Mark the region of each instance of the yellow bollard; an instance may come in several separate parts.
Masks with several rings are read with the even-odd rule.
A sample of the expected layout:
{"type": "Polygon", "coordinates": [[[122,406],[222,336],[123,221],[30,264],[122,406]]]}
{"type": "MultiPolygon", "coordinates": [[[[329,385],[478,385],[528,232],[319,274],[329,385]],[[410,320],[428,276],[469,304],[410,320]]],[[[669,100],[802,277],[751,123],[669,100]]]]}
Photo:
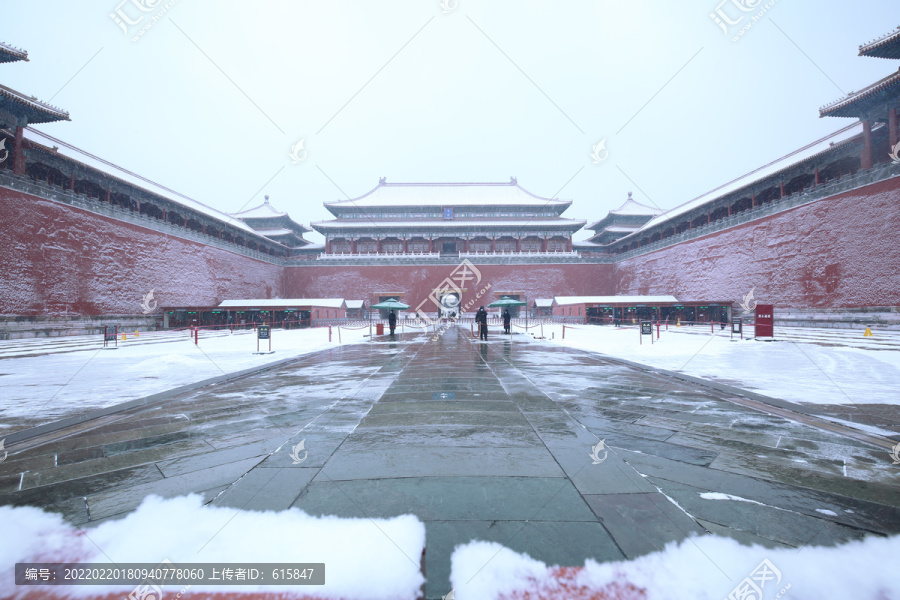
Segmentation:
{"type": "Polygon", "coordinates": [[[138,330],[135,330],[134,335],[134,337],[139,337],[139,333],[138,330]]]}
{"type": "Polygon", "coordinates": [[[867,326],[864,333],[864,337],[873,337],[873,334],[870,327],[867,326]]]}
{"type": "Polygon", "coordinates": [[[126,341],[127,337],[126,338],[126,334],[123,333],[122,336],[121,340],[124,341],[126,341]]]}
{"type": "Polygon", "coordinates": [[[680,322],[680,318],[677,320],[676,327],[680,327],[681,326],[680,322]]]}

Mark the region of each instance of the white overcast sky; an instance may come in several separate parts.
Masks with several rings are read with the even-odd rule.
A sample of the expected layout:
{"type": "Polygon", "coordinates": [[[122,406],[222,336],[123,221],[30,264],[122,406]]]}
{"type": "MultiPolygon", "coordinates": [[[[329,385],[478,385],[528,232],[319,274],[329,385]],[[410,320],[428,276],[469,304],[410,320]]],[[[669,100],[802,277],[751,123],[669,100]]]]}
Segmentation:
{"type": "MultiPolygon", "coordinates": [[[[365,194],[384,176],[389,182],[508,181],[511,175],[528,191],[575,201],[565,216],[594,221],[622,203],[630,190],[638,201],[668,209],[851,123],[848,119],[818,118],[817,108],[897,70],[898,62],[857,56],[859,45],[900,26],[900,4],[895,0],[777,0],[737,42],[710,18],[720,0],[446,1],[447,13],[439,0],[327,1],[98,0],[6,1],[0,40],[29,51],[30,62],[0,66],[0,82],[69,111],[73,121],[36,126],[47,133],[228,213],[256,205],[268,194],[273,204],[303,223],[330,218],[322,202],[365,194]],[[132,20],[144,19],[125,34],[109,15],[117,9],[132,20]],[[590,149],[604,138],[609,155],[594,165],[590,149]],[[303,138],[306,160],[294,164],[288,153],[303,138]],[[172,5],[135,43],[131,38],[167,5],[172,5]]],[[[720,11],[745,25],[772,0],[727,0],[720,11]],[[736,6],[742,2],[756,8],[746,14],[736,6]]]]}

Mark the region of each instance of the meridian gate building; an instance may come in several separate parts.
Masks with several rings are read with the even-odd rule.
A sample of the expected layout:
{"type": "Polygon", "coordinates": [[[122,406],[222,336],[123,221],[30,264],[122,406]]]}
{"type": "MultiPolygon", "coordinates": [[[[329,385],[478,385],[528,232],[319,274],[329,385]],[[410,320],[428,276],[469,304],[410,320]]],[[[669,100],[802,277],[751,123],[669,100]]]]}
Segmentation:
{"type": "MultiPolygon", "coordinates": [[[[531,312],[550,313],[554,298],[576,297],[587,310],[590,297],[667,297],[687,305],[716,299],[736,306],[752,289],[756,301],[774,304],[779,323],[900,327],[900,74],[893,74],[820,109],[820,117],[853,119],[831,134],[694,199],[668,198],[666,212],[629,199],[589,227],[595,233],[584,243],[571,240],[586,222],[562,217],[573,201],[540,196],[515,181],[484,183],[395,183],[382,179],[374,189],[354,199],[324,202],[334,219],[302,225],[274,205],[289,204],[282,198],[237,214],[227,214],[34,129],[29,125],[70,119],[68,113],[0,85],[0,338],[96,331],[101,321],[146,328],[162,322],[162,311],[203,312],[240,299],[267,300],[267,306],[292,299],[344,299],[346,308],[394,297],[415,308],[432,297],[463,260],[478,272],[462,289],[463,303],[482,293],[476,306],[507,295],[527,301],[531,312]],[[325,237],[324,245],[303,239],[313,229],[325,237]],[[150,312],[145,301],[150,290],[155,301],[150,312]]],[[[900,60],[900,30],[860,47],[861,60],[900,60]]],[[[0,63],[29,59],[26,52],[0,43],[0,63]]]]}

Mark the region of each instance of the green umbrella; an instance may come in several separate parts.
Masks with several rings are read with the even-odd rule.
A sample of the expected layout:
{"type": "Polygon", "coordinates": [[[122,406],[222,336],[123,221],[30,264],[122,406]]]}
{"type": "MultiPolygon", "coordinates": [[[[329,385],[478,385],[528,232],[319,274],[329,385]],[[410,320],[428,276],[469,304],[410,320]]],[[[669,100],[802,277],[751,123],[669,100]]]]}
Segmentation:
{"type": "Polygon", "coordinates": [[[372,305],[370,309],[383,310],[406,310],[410,308],[410,305],[404,304],[392,298],[376,304],[372,305]]]}
{"type": "MultiPolygon", "coordinates": [[[[527,302],[517,300],[507,296],[505,296],[494,302],[489,304],[488,307],[499,307],[503,308],[514,307],[527,306],[527,302]]],[[[526,332],[528,327],[528,314],[526,309],[525,315],[526,321],[526,332]]]]}
{"type": "Polygon", "coordinates": [[[370,342],[372,338],[371,329],[372,310],[406,310],[410,308],[410,306],[402,303],[393,298],[384,301],[370,306],[369,314],[370,326],[370,342]]]}
{"type": "Polygon", "coordinates": [[[501,299],[489,304],[488,307],[511,307],[526,306],[527,302],[521,301],[505,296],[500,298],[501,299]]]}

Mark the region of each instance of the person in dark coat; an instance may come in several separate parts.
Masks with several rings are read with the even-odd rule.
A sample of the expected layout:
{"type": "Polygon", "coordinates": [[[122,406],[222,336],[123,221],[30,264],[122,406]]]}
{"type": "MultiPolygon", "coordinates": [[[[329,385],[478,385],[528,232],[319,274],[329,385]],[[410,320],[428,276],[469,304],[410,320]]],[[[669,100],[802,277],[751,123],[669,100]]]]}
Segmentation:
{"type": "Polygon", "coordinates": [[[396,315],[392,309],[388,316],[388,323],[391,337],[393,337],[395,333],[396,323],[397,319],[396,315]]]}
{"type": "Polygon", "coordinates": [[[487,313],[484,307],[482,305],[476,313],[475,320],[479,325],[479,336],[480,340],[487,340],[487,334],[488,330],[487,321],[487,313]]]}
{"type": "Polygon", "coordinates": [[[504,333],[509,334],[511,325],[511,315],[508,309],[505,309],[503,315],[504,333]]]}

